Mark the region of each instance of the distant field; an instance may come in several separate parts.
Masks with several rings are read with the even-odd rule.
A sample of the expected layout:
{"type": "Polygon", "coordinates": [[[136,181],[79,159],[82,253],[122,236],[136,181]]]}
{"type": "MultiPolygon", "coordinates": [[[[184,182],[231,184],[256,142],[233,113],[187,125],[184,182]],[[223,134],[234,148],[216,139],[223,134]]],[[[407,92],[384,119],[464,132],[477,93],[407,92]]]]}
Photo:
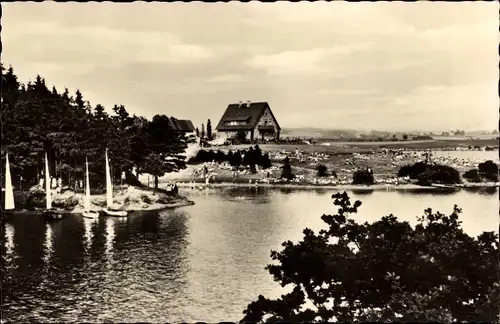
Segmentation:
{"type": "MultiPolygon", "coordinates": [[[[307,152],[343,153],[364,152],[370,151],[374,149],[378,149],[382,147],[415,149],[448,148],[460,146],[478,145],[482,147],[487,146],[498,146],[498,141],[495,139],[448,139],[444,140],[433,140],[411,141],[383,142],[332,142],[330,146],[322,145],[292,144],[263,144],[259,145],[263,151],[272,152],[278,152],[283,150],[290,151],[297,149],[307,152]]],[[[222,146],[221,149],[228,150],[247,149],[250,145],[242,145],[222,146]]]]}

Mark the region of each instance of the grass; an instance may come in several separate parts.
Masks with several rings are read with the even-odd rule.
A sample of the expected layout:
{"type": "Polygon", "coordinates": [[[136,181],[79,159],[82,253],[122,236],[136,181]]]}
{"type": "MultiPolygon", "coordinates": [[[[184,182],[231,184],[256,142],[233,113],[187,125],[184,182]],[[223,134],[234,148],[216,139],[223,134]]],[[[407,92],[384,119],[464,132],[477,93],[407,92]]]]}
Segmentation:
{"type": "MultiPolygon", "coordinates": [[[[264,151],[271,152],[292,151],[296,149],[309,153],[311,152],[326,153],[330,154],[335,153],[365,153],[373,151],[375,149],[380,149],[384,147],[389,148],[423,149],[453,148],[458,146],[465,147],[477,145],[482,147],[485,146],[498,146],[498,140],[494,139],[455,139],[424,140],[418,141],[375,142],[331,142],[331,146],[321,145],[293,144],[262,144],[258,146],[264,151]]],[[[211,149],[220,149],[224,151],[241,149],[245,149],[252,145],[246,144],[244,145],[237,145],[214,147],[211,149]]]]}

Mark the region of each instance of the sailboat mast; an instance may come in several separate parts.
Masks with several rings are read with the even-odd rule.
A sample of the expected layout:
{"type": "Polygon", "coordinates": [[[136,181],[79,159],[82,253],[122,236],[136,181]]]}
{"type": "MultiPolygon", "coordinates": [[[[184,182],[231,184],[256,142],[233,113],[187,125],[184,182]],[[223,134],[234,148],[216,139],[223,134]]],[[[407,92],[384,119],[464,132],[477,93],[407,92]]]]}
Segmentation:
{"type": "Polygon", "coordinates": [[[8,156],[8,152],[6,155],[6,164],[5,185],[5,210],[8,210],[15,209],[15,205],[13,191],[11,175],[10,170],[10,166],[8,156]]]}
{"type": "Polygon", "coordinates": [[[111,207],[113,204],[113,190],[112,186],[110,170],[108,154],[108,149],[106,149],[105,157],[106,159],[106,177],[107,203],[107,207],[111,207]]]}
{"type": "Polygon", "coordinates": [[[45,175],[46,203],[46,209],[52,209],[51,187],[49,172],[49,166],[48,161],[47,154],[45,151],[45,175]]]}
{"type": "Polygon", "coordinates": [[[88,161],[86,156],[86,182],[85,184],[86,190],[85,194],[84,207],[85,210],[90,210],[90,190],[88,166],[88,161]]]}

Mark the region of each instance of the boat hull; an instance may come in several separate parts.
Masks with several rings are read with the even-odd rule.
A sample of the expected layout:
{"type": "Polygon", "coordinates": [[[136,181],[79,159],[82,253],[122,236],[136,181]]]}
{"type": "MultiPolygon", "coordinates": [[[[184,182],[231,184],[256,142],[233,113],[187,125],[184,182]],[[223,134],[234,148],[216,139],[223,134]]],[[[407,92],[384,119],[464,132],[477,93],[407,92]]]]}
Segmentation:
{"type": "Polygon", "coordinates": [[[103,211],[106,215],[116,217],[126,217],[128,215],[127,211],[121,210],[111,210],[107,208],[104,208],[103,211]]]}
{"type": "Polygon", "coordinates": [[[443,189],[454,190],[459,189],[459,187],[458,186],[450,185],[437,184],[433,184],[430,186],[443,189]]]}
{"type": "Polygon", "coordinates": [[[83,211],[82,216],[86,218],[93,219],[95,219],[99,217],[99,213],[96,211],[83,211]]]}
{"type": "Polygon", "coordinates": [[[46,210],[42,212],[42,216],[46,219],[44,220],[51,221],[60,220],[64,218],[65,216],[65,215],[62,211],[56,210],[46,210]]]}

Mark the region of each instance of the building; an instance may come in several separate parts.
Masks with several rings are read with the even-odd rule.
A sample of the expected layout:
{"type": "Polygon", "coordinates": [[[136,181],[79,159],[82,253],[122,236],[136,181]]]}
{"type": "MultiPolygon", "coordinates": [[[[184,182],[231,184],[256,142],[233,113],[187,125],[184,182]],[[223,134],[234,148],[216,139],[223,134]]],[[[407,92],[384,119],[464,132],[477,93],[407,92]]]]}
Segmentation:
{"type": "Polygon", "coordinates": [[[172,117],[169,119],[172,127],[174,129],[187,135],[192,134],[195,130],[195,128],[190,120],[182,120],[172,117]]]}
{"type": "Polygon", "coordinates": [[[250,102],[244,103],[240,101],[239,103],[229,105],[218,124],[216,128],[218,134],[223,134],[228,138],[234,138],[239,134],[249,140],[260,139],[264,140],[275,139],[279,139],[281,129],[268,103],[266,102],[250,102]]]}

